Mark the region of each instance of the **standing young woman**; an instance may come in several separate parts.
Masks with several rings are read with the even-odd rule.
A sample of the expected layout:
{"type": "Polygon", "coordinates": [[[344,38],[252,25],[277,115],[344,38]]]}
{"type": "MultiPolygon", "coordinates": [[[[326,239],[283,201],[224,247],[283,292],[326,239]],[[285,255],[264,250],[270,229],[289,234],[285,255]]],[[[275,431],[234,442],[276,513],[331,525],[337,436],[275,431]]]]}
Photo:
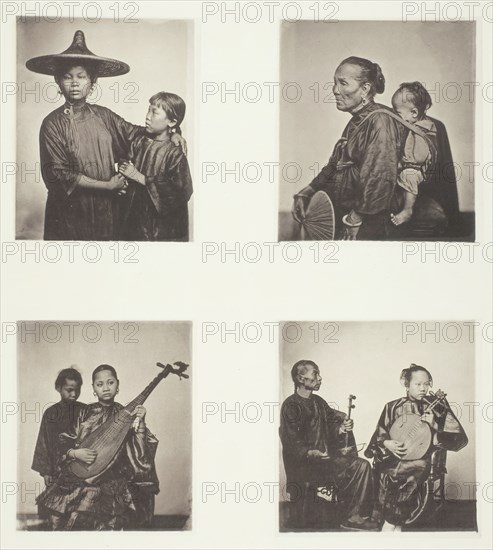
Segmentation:
{"type": "MultiPolygon", "coordinates": [[[[115,173],[115,162],[127,158],[130,144],[138,135],[145,133],[145,128],[129,123],[107,108],[86,102],[99,77],[111,77],[125,74],[131,69],[127,64],[117,60],[97,56],[87,48],[83,31],[76,31],[71,47],[61,53],[32,58],[26,64],[27,68],[34,72],[53,76],[65,101],[64,105],[51,112],[43,121],[40,132],[40,151],[42,176],[48,190],[45,218],[44,239],[49,240],[117,240],[124,231],[126,200],[122,197],[126,184],[124,177],[115,173]]],[[[184,143],[180,135],[176,134],[172,137],[175,144],[184,143]]]]}
{"type": "Polygon", "coordinates": [[[116,419],[123,406],[114,400],[119,390],[119,382],[116,371],[112,366],[104,364],[96,368],[91,376],[94,394],[99,400],[84,407],[80,412],[71,432],[61,436],[65,444],[65,451],[61,459],[61,473],[57,480],[40,495],[37,502],[49,513],[52,530],[120,530],[128,526],[134,517],[141,513],[139,506],[143,505],[130,489],[129,482],[147,480],[151,484],[155,479],[154,456],[158,441],[147,429],[145,423],[146,409],[140,405],[134,410],[135,421],[122,446],[105,470],[100,474],[91,479],[91,483],[76,479],[70,471],[70,464],[74,461],[90,465],[96,460],[97,452],[93,450],[79,447],[80,443],[91,433],[112,416],[116,419]]]}

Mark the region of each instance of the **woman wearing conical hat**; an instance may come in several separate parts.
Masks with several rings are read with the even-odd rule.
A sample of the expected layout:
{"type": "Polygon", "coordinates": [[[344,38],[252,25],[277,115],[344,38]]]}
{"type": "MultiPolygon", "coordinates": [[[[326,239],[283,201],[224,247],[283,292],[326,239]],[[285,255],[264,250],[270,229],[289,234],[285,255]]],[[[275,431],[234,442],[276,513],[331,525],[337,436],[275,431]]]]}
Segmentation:
{"type": "MultiPolygon", "coordinates": [[[[145,128],[131,124],[107,108],[85,102],[99,77],[108,77],[126,74],[130,69],[126,63],[114,59],[97,56],[87,48],[83,31],[77,31],[70,47],[62,53],[31,58],[25,65],[29,70],[54,77],[65,100],[64,104],[49,114],[43,121],[40,132],[40,151],[42,175],[48,191],[45,218],[44,239],[49,240],[117,240],[124,231],[122,225],[124,218],[126,181],[121,175],[115,174],[115,162],[125,157],[131,141],[144,132],[145,128]]],[[[182,143],[182,137],[175,133],[173,140],[177,145],[182,143]]]]}

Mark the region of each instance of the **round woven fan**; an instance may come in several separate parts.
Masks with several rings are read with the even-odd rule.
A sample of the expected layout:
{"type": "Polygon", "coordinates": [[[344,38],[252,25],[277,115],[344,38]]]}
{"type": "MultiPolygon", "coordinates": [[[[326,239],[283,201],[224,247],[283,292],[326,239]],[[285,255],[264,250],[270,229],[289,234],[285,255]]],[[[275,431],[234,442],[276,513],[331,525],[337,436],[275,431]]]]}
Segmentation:
{"type": "Polygon", "coordinates": [[[305,220],[302,222],[301,235],[302,240],[313,240],[317,241],[326,240],[334,240],[335,230],[335,217],[332,203],[328,195],[323,191],[317,191],[311,199],[305,213],[305,220]]]}

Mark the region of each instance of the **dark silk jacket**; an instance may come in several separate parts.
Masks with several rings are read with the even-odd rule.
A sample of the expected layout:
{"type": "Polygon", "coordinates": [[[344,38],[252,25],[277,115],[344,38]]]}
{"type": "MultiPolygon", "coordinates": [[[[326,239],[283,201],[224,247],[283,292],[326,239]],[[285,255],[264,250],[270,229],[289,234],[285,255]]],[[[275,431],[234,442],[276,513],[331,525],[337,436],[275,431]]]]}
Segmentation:
{"type": "MultiPolygon", "coordinates": [[[[281,408],[281,416],[280,437],[283,449],[283,458],[288,484],[300,484],[318,476],[319,472],[315,470],[313,462],[307,456],[307,451],[316,449],[327,453],[331,456],[335,456],[338,450],[345,445],[345,434],[339,434],[339,429],[346,415],[330,407],[324,399],[313,393],[309,399],[300,397],[296,392],[285,400],[281,408]]],[[[329,465],[330,461],[324,461],[324,464],[329,465]]]]}
{"type": "Polygon", "coordinates": [[[401,158],[407,129],[393,118],[385,113],[371,113],[379,109],[390,110],[386,106],[376,103],[370,103],[352,116],[343,133],[342,137],[336,144],[328,163],[314,179],[309,186],[314,191],[323,190],[328,193],[336,209],[340,211],[349,211],[353,209],[362,215],[373,215],[390,209],[398,174],[399,162],[401,158]]]}

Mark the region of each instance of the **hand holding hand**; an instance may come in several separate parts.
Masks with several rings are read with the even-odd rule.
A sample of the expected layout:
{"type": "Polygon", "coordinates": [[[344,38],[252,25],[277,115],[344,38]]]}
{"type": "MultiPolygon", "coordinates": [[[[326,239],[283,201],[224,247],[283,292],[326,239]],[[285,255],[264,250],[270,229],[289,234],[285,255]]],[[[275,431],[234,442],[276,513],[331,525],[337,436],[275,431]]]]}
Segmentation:
{"type": "Polygon", "coordinates": [[[383,443],[386,448],[399,459],[405,456],[407,450],[403,443],[400,442],[395,440],[385,440],[383,443]]]}
{"type": "Polygon", "coordinates": [[[128,183],[125,178],[121,175],[120,174],[116,174],[107,182],[108,188],[109,190],[114,191],[120,192],[126,190],[128,183]]]}
{"type": "Polygon", "coordinates": [[[137,170],[133,164],[129,161],[125,161],[120,164],[118,169],[120,174],[121,174],[127,178],[140,184],[145,186],[145,176],[137,170]]]}

